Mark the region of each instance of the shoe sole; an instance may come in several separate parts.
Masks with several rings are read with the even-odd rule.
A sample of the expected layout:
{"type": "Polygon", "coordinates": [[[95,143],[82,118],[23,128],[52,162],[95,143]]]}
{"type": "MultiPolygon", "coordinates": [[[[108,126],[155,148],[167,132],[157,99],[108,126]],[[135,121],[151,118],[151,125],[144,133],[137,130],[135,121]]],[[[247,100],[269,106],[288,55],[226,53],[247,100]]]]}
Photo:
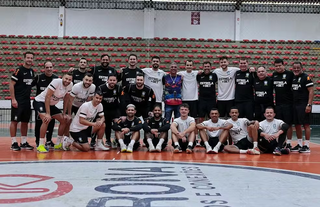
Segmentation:
{"type": "Polygon", "coordinates": [[[205,153],[210,154],[217,154],[212,150],[208,151],[205,153]]]}
{"type": "Polygon", "coordinates": [[[290,150],[290,152],[299,152],[301,150],[290,150]]]}
{"type": "Polygon", "coordinates": [[[312,151],[299,151],[299,153],[310,153],[312,151]]]}
{"type": "Polygon", "coordinates": [[[121,152],[128,152],[126,151],[128,150],[125,149],[121,150],[121,152]]]}
{"type": "Polygon", "coordinates": [[[173,152],[176,153],[181,153],[183,151],[181,150],[177,150],[175,148],[173,152]]]}
{"type": "Polygon", "coordinates": [[[21,151],[21,149],[15,149],[11,148],[12,151],[21,151]]]}
{"type": "Polygon", "coordinates": [[[274,155],[281,156],[283,154],[279,153],[273,153],[274,155]]]}
{"type": "Polygon", "coordinates": [[[189,154],[190,154],[194,152],[192,150],[188,150],[187,148],[186,153],[189,154]]]}

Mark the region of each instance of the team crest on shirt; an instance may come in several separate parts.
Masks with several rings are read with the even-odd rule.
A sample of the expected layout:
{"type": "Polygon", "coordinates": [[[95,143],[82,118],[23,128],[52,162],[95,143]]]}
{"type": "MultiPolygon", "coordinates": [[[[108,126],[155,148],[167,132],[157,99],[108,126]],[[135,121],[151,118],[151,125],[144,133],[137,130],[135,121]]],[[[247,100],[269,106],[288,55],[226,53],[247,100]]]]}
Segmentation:
{"type": "Polygon", "coordinates": [[[268,82],[266,81],[264,81],[264,86],[268,86],[268,82]]]}
{"type": "Polygon", "coordinates": [[[43,107],[38,108],[41,110],[39,111],[43,111],[43,107]]]}
{"type": "Polygon", "coordinates": [[[276,124],[273,124],[273,128],[276,129],[276,124]]]}
{"type": "Polygon", "coordinates": [[[161,74],[161,73],[158,71],[157,73],[160,78],[161,74]]]}
{"type": "Polygon", "coordinates": [[[113,71],[109,70],[109,74],[113,73],[111,72],[113,71]]]}
{"type": "Polygon", "coordinates": [[[249,76],[249,73],[246,73],[246,78],[250,77],[249,76]]]}
{"type": "Polygon", "coordinates": [[[227,75],[230,75],[230,71],[227,71],[227,75]]]}
{"type": "Polygon", "coordinates": [[[144,97],[145,97],[145,92],[143,91],[141,96],[144,97]]]}
{"type": "Polygon", "coordinates": [[[82,137],[77,138],[79,139],[79,142],[82,142],[82,137]]]}
{"type": "Polygon", "coordinates": [[[209,80],[212,80],[212,75],[210,75],[209,78],[209,80]]]}
{"type": "Polygon", "coordinates": [[[286,74],[283,74],[282,79],[286,79],[286,74]]]}
{"type": "Polygon", "coordinates": [[[300,83],[301,79],[301,77],[298,78],[298,83],[300,83]]]}
{"type": "Polygon", "coordinates": [[[113,93],[115,96],[116,94],[116,90],[114,88],[113,93]]]}
{"type": "Polygon", "coordinates": [[[162,127],[162,123],[160,121],[159,123],[159,127],[162,127]]]}

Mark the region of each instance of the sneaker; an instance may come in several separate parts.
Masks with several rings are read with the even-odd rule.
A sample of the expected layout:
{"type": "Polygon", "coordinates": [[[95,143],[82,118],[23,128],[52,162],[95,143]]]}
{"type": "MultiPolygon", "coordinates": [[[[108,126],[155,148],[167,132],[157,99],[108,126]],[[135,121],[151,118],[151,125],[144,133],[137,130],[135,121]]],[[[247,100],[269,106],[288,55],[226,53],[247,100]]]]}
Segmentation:
{"type": "Polygon", "coordinates": [[[176,146],[175,147],[173,152],[176,153],[181,153],[182,151],[181,147],[178,145],[176,146]]]}
{"type": "Polygon", "coordinates": [[[309,147],[305,145],[298,151],[301,153],[310,153],[311,152],[309,147]]]}
{"type": "Polygon", "coordinates": [[[161,152],[162,150],[162,146],[158,144],[159,145],[157,145],[155,150],[158,152],[161,152]]]}
{"type": "Polygon", "coordinates": [[[105,147],[106,146],[107,147],[111,147],[111,142],[110,141],[106,141],[105,147]]]}
{"type": "Polygon", "coordinates": [[[188,144],[186,151],[187,154],[189,154],[193,153],[193,150],[191,146],[189,145],[188,144]]]}
{"type": "Polygon", "coordinates": [[[214,153],[212,147],[210,146],[206,148],[206,153],[209,154],[213,154],[214,153]]]}
{"type": "Polygon", "coordinates": [[[214,154],[218,154],[219,150],[220,149],[216,146],[215,146],[212,151],[214,154]]]}
{"type": "Polygon", "coordinates": [[[34,149],[34,147],[28,144],[30,143],[27,142],[22,144],[20,142],[20,147],[21,149],[32,150],[34,149]]]}
{"type": "Polygon", "coordinates": [[[18,144],[19,143],[15,142],[11,145],[11,150],[16,151],[20,151],[21,149],[18,144]]]}
{"type": "Polygon", "coordinates": [[[96,142],[95,144],[95,142],[91,142],[90,145],[90,149],[93,150],[94,150],[96,142]]]}
{"type": "Polygon", "coordinates": [[[281,151],[281,154],[290,154],[290,150],[287,148],[283,148],[279,151],[281,151]]]}
{"type": "Polygon", "coordinates": [[[63,150],[68,151],[71,149],[69,148],[71,144],[71,141],[68,140],[71,138],[67,137],[64,137],[62,144],[62,146],[63,150]]]}
{"type": "Polygon", "coordinates": [[[102,144],[97,144],[94,149],[96,151],[107,151],[111,149],[107,147],[106,147],[101,143],[102,144]]]}
{"type": "Polygon", "coordinates": [[[126,150],[126,152],[131,153],[133,152],[133,145],[131,144],[129,144],[126,150]]]}
{"type": "MultiPolygon", "coordinates": [[[[273,152],[274,156],[275,155],[281,156],[281,151],[279,147],[276,147],[273,152]]],[[[288,149],[287,147],[286,149],[288,149]]]]}
{"type": "Polygon", "coordinates": [[[111,145],[112,149],[116,149],[118,146],[116,141],[114,139],[111,143],[111,145]]]}
{"type": "Polygon", "coordinates": [[[292,152],[299,152],[302,147],[298,144],[299,145],[297,145],[289,150],[292,152]]]}
{"type": "Polygon", "coordinates": [[[54,145],[55,145],[52,141],[48,141],[47,143],[46,141],[45,147],[48,149],[54,149],[54,145]]]}
{"type": "Polygon", "coordinates": [[[257,148],[249,149],[247,150],[247,154],[254,155],[260,155],[260,151],[259,148],[255,147],[257,148]]]}
{"type": "Polygon", "coordinates": [[[201,147],[201,146],[200,142],[196,142],[196,147],[201,147]]]}
{"type": "Polygon", "coordinates": [[[291,152],[292,147],[291,144],[287,144],[285,148],[289,149],[291,152]]]}
{"type": "Polygon", "coordinates": [[[40,145],[37,147],[37,151],[40,153],[47,153],[48,152],[44,146],[45,145],[40,145]]]}
{"type": "Polygon", "coordinates": [[[149,145],[149,152],[155,152],[156,150],[154,146],[153,145],[149,145]]]}
{"type": "Polygon", "coordinates": [[[127,146],[125,145],[121,145],[120,148],[121,148],[121,152],[126,152],[127,150],[127,146]]]}
{"type": "Polygon", "coordinates": [[[55,144],[54,147],[55,150],[62,150],[63,148],[62,147],[62,143],[58,143],[60,144],[55,144]]]}

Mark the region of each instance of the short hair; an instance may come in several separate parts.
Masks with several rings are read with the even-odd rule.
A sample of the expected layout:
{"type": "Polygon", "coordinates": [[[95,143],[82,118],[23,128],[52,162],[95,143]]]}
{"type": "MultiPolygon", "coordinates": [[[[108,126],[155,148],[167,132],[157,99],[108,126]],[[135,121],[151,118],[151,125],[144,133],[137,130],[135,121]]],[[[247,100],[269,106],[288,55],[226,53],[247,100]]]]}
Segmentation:
{"type": "Polygon", "coordinates": [[[81,57],[79,61],[83,60],[87,60],[86,61],[88,60],[84,57],[81,57]]]}
{"type": "Polygon", "coordinates": [[[212,111],[218,111],[219,114],[219,110],[217,108],[213,108],[209,111],[211,112],[212,111]]]}
{"type": "Polygon", "coordinates": [[[219,62],[220,61],[225,59],[228,60],[228,57],[227,56],[223,56],[219,58],[219,62]]]}
{"type": "Polygon", "coordinates": [[[94,97],[96,95],[103,96],[103,94],[101,90],[97,90],[96,92],[95,90],[94,97]]]}
{"type": "Polygon", "coordinates": [[[160,57],[158,56],[152,56],[151,61],[154,59],[159,59],[160,62],[160,57]]]}
{"type": "Polygon", "coordinates": [[[138,77],[142,77],[144,80],[144,75],[140,73],[137,73],[136,75],[136,79],[138,77]]]}
{"type": "Polygon", "coordinates": [[[257,70],[262,67],[262,68],[266,70],[265,66],[261,65],[262,66],[258,66],[257,69],[257,70]]]}
{"type": "Polygon", "coordinates": [[[110,59],[110,56],[107,54],[102,54],[100,58],[101,59],[106,56],[110,59]]]}
{"type": "Polygon", "coordinates": [[[93,77],[93,75],[92,74],[87,72],[86,74],[85,72],[84,78],[85,76],[89,77],[93,77]]]}
{"type": "Polygon", "coordinates": [[[233,106],[230,108],[230,113],[231,111],[231,110],[235,109],[238,110],[239,113],[239,109],[237,107],[233,106]]]}
{"type": "Polygon", "coordinates": [[[137,55],[135,54],[131,54],[127,57],[130,58],[132,56],[136,57],[137,59],[137,55]]]}
{"type": "Polygon", "coordinates": [[[159,107],[161,111],[162,109],[162,108],[160,104],[155,104],[153,108],[153,110],[158,107],[158,109],[159,107]]]}
{"type": "Polygon", "coordinates": [[[47,63],[51,63],[53,67],[53,63],[50,61],[46,61],[44,64],[44,68],[47,63]]]}
{"type": "Polygon", "coordinates": [[[186,103],[182,103],[179,108],[184,107],[184,108],[188,108],[189,109],[190,108],[188,104],[186,103]]]}
{"type": "Polygon", "coordinates": [[[303,68],[302,63],[299,61],[295,62],[294,61],[293,65],[298,64],[299,64],[301,68],[303,68]]]}
{"type": "Polygon", "coordinates": [[[204,64],[202,65],[209,64],[211,67],[211,62],[210,61],[206,61],[202,63],[204,64]]]}
{"type": "Polygon", "coordinates": [[[72,77],[73,75],[73,73],[72,72],[68,72],[66,73],[62,76],[68,75],[72,77]]]}
{"type": "Polygon", "coordinates": [[[189,59],[187,60],[186,60],[185,64],[186,66],[187,62],[191,62],[193,65],[193,60],[189,59]]]}
{"type": "Polygon", "coordinates": [[[270,106],[267,106],[269,107],[266,107],[265,111],[268,109],[272,109],[274,113],[275,111],[274,107],[270,106]]]}
{"type": "Polygon", "coordinates": [[[241,56],[240,61],[244,61],[248,62],[247,58],[242,57],[241,56]]]}
{"type": "Polygon", "coordinates": [[[127,109],[131,107],[133,107],[135,110],[136,108],[134,104],[129,104],[126,106],[126,110],[127,109]]]}
{"type": "Polygon", "coordinates": [[[30,54],[34,56],[36,54],[32,53],[34,52],[28,51],[24,53],[24,57],[25,59],[27,55],[30,54]]]}
{"type": "Polygon", "coordinates": [[[277,58],[279,59],[275,59],[274,64],[278,63],[282,63],[280,64],[284,65],[284,63],[283,59],[277,58]]]}
{"type": "Polygon", "coordinates": [[[108,80],[110,77],[114,77],[117,78],[117,75],[114,73],[112,73],[108,75],[108,80]]]}

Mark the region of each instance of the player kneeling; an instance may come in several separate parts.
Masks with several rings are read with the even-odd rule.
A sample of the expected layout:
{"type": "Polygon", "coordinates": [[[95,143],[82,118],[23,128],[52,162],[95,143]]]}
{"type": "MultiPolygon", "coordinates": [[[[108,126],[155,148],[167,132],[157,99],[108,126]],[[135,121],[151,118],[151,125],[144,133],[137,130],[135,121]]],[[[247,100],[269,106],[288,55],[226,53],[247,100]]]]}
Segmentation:
{"type": "Polygon", "coordinates": [[[130,103],[127,107],[126,112],[127,116],[122,119],[121,117],[116,123],[113,123],[113,128],[115,132],[115,135],[117,140],[120,145],[121,152],[127,152],[131,153],[135,150],[137,150],[140,146],[139,140],[140,138],[140,130],[142,127],[142,122],[139,118],[135,117],[136,111],[135,105],[131,104],[130,103]]]}
{"type": "Polygon", "coordinates": [[[143,125],[143,127],[145,134],[144,142],[146,146],[149,150],[149,152],[156,152],[154,151],[161,152],[167,145],[168,131],[170,127],[170,122],[164,118],[162,116],[162,110],[160,105],[155,105],[153,112],[154,116],[152,117],[147,118],[143,125]]]}
{"type": "Polygon", "coordinates": [[[230,124],[225,120],[219,118],[219,114],[218,109],[214,108],[210,110],[210,118],[212,119],[203,122],[197,125],[197,129],[198,128],[200,132],[200,136],[202,140],[201,143],[202,147],[204,145],[206,149],[206,153],[211,154],[213,153],[216,154],[220,151],[220,153],[223,149],[225,145],[221,144],[226,142],[229,134],[228,130],[232,128],[233,125],[230,124]]]}
{"type": "Polygon", "coordinates": [[[78,110],[71,124],[70,129],[70,134],[73,139],[69,138],[70,137],[65,137],[63,141],[63,150],[67,150],[71,144],[73,146],[81,151],[85,151],[86,152],[90,150],[90,146],[88,142],[88,137],[95,133],[97,134],[98,140],[96,145],[94,149],[98,151],[100,150],[105,151],[110,150],[102,144],[102,139],[104,134],[105,128],[104,118],[103,107],[101,103],[102,99],[102,95],[101,92],[96,92],[94,96],[92,101],[83,103],[78,110]],[[94,123],[96,116],[99,116],[94,123]]]}

